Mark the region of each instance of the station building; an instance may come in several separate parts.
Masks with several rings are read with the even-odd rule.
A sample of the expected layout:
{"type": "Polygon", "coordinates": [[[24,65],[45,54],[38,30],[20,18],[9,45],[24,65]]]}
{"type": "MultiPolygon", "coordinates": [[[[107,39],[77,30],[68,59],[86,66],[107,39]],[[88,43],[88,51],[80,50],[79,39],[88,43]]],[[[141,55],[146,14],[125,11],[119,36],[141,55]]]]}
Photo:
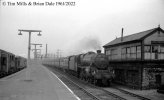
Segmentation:
{"type": "Polygon", "coordinates": [[[137,89],[148,89],[157,88],[159,85],[164,84],[164,30],[160,28],[160,25],[159,27],[148,30],[134,34],[126,36],[123,36],[123,28],[122,31],[122,36],[119,38],[117,38],[103,46],[105,51],[105,54],[108,56],[109,60],[110,67],[114,69],[115,77],[115,82],[131,87],[137,89]]]}

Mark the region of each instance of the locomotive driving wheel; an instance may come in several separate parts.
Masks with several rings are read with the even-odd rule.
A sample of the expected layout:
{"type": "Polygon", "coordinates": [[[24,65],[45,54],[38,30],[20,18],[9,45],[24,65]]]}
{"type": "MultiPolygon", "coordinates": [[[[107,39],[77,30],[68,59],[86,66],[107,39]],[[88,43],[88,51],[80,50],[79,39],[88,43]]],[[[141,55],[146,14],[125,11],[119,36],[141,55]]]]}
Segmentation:
{"type": "Polygon", "coordinates": [[[101,86],[102,82],[102,79],[96,79],[95,85],[100,86],[101,86]]]}
{"type": "Polygon", "coordinates": [[[103,78],[102,81],[102,85],[104,86],[108,86],[109,82],[109,80],[105,78],[103,78]]]}

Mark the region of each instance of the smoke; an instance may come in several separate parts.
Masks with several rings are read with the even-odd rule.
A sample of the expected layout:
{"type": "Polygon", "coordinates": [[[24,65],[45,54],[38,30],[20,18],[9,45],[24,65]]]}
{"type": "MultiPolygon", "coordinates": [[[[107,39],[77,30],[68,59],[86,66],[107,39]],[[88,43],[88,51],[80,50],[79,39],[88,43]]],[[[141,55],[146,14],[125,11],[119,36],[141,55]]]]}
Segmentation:
{"type": "Polygon", "coordinates": [[[77,42],[76,47],[76,52],[85,52],[92,51],[101,50],[101,44],[99,39],[97,38],[99,37],[91,36],[86,36],[88,37],[84,37],[77,42]]]}
{"type": "Polygon", "coordinates": [[[101,50],[101,43],[98,37],[94,36],[87,36],[80,38],[81,39],[77,38],[74,39],[66,45],[65,49],[63,49],[65,54],[64,55],[66,56],[75,55],[88,52],[88,51],[92,51],[96,52],[97,50],[101,50]]]}
{"type": "Polygon", "coordinates": [[[84,38],[80,40],[79,45],[80,46],[82,50],[94,50],[101,49],[101,45],[99,39],[96,37],[84,37],[84,38]]]}

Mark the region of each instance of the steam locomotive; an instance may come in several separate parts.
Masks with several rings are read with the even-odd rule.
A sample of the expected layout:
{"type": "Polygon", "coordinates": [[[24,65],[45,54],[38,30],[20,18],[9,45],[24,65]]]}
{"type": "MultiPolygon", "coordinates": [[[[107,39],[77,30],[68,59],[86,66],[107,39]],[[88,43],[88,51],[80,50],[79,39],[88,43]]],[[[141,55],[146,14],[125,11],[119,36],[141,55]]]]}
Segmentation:
{"type": "Polygon", "coordinates": [[[98,49],[97,53],[93,52],[89,52],[84,54],[74,55],[67,57],[62,57],[64,58],[49,60],[51,59],[44,60],[46,61],[42,64],[54,66],[68,72],[69,73],[79,78],[80,79],[90,82],[96,85],[102,85],[109,86],[114,76],[113,74],[113,70],[109,68],[108,60],[105,54],[101,53],[100,49],[99,51],[98,49]]]}

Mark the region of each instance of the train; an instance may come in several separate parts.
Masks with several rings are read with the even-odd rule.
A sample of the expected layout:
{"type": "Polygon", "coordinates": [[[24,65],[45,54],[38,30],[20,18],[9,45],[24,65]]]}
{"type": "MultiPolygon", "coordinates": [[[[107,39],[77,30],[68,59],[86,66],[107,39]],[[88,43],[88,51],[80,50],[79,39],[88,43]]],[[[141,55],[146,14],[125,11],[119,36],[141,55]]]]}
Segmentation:
{"type": "Polygon", "coordinates": [[[92,83],[96,85],[110,86],[110,84],[112,81],[114,77],[114,73],[112,69],[109,69],[109,65],[107,56],[105,54],[101,53],[101,50],[97,50],[97,53],[91,51],[84,54],[73,55],[66,57],[52,59],[48,59],[48,58],[43,61],[43,65],[48,66],[54,66],[61,69],[66,72],[67,72],[72,75],[73,75],[82,80],[84,80],[88,82],[92,83]]]}
{"type": "Polygon", "coordinates": [[[14,73],[19,71],[27,67],[27,59],[23,57],[19,56],[16,56],[15,54],[8,52],[4,50],[1,50],[0,48],[0,78],[1,78],[14,73]]]}

